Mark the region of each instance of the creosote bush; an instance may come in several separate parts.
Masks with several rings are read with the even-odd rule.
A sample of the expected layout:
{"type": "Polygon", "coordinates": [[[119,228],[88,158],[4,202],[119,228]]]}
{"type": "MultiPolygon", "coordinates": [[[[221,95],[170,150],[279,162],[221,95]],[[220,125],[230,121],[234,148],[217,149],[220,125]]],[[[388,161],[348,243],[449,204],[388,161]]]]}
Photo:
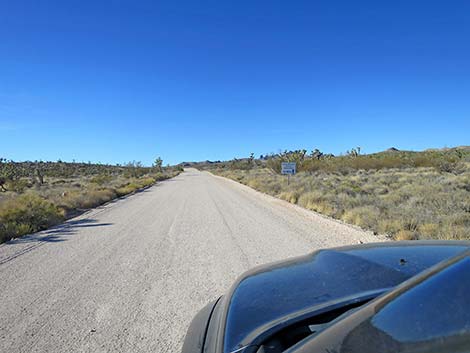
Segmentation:
{"type": "Polygon", "coordinates": [[[26,234],[38,231],[59,223],[64,220],[64,216],[60,209],[52,203],[35,194],[27,194],[14,198],[8,199],[0,205],[0,243],[15,237],[26,234]]]}

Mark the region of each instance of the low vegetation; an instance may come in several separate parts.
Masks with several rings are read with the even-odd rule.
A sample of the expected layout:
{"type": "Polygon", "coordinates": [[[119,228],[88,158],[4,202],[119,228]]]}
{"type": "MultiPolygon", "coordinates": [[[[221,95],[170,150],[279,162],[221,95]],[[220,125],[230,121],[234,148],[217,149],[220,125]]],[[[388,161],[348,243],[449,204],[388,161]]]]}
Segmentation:
{"type": "Polygon", "coordinates": [[[255,189],[328,216],[401,240],[410,239],[470,239],[470,148],[458,148],[420,152],[401,152],[394,149],[380,153],[368,155],[360,155],[360,149],[354,149],[343,156],[324,155],[316,149],[309,156],[303,151],[286,152],[258,159],[250,158],[210,164],[205,164],[204,168],[247,185],[255,189]],[[300,172],[291,178],[288,186],[286,177],[279,174],[282,161],[296,161],[300,172]]]}
{"type": "Polygon", "coordinates": [[[85,163],[45,162],[16,162],[0,159],[0,243],[27,234],[48,228],[78,214],[84,210],[94,207],[152,185],[157,182],[177,175],[183,169],[175,167],[162,167],[162,161],[159,157],[152,167],[145,167],[139,162],[133,162],[120,166],[85,163]]]}

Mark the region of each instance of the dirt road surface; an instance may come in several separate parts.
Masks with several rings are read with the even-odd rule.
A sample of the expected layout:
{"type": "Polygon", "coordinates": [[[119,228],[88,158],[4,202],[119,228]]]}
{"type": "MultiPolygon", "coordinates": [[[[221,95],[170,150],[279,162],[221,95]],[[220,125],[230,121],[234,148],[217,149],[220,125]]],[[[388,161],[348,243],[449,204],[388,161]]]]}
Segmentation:
{"type": "Polygon", "coordinates": [[[179,176],[136,194],[90,211],[53,229],[0,245],[0,352],[179,352],[190,320],[201,307],[225,292],[236,277],[253,266],[302,254],[321,248],[380,240],[375,236],[257,192],[232,181],[194,170],[188,170],[179,176]]]}

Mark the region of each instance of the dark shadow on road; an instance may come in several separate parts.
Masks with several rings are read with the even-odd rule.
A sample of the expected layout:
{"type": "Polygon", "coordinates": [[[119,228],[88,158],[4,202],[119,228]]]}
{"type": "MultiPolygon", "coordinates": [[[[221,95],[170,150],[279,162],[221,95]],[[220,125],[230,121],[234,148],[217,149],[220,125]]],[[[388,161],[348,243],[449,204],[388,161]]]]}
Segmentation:
{"type": "Polygon", "coordinates": [[[157,187],[159,185],[157,184],[150,186],[145,188],[139,189],[128,195],[130,196],[134,194],[137,194],[149,192],[152,190],[149,190],[153,187],[157,187]]]}
{"type": "Polygon", "coordinates": [[[95,219],[87,218],[76,220],[71,220],[51,228],[48,230],[14,239],[11,240],[2,244],[2,246],[8,246],[17,245],[20,247],[4,259],[0,257],[0,265],[4,264],[45,244],[49,243],[53,243],[66,241],[69,236],[73,236],[80,228],[98,227],[109,226],[113,223],[98,223],[95,219]]]}
{"type": "Polygon", "coordinates": [[[62,224],[53,227],[47,230],[34,234],[26,236],[19,238],[13,239],[5,243],[7,245],[11,245],[24,243],[47,242],[56,242],[65,241],[67,236],[70,236],[76,233],[77,230],[81,228],[97,227],[108,226],[113,224],[111,223],[99,223],[94,219],[88,218],[68,221],[62,224]]]}

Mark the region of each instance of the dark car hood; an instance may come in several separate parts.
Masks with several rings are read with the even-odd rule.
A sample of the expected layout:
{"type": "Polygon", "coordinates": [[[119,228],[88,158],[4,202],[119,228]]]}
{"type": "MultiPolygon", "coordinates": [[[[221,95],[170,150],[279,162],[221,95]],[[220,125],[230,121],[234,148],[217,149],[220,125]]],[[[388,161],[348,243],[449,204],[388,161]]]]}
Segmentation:
{"type": "Polygon", "coordinates": [[[336,303],[352,301],[375,296],[397,286],[422,271],[463,251],[468,249],[469,242],[407,242],[393,243],[385,243],[338,248],[330,250],[322,250],[306,256],[268,266],[259,267],[243,275],[233,287],[229,294],[223,298],[220,330],[224,337],[219,343],[221,350],[228,353],[250,344],[275,330],[281,329],[283,325],[288,325],[293,320],[313,312],[320,311],[326,306],[330,307],[336,303]]]}
{"type": "Polygon", "coordinates": [[[470,313],[468,309],[470,301],[470,250],[430,268],[383,295],[333,321],[329,325],[300,341],[288,352],[305,353],[317,352],[366,353],[438,353],[442,352],[465,353],[470,351],[470,313]]]}

